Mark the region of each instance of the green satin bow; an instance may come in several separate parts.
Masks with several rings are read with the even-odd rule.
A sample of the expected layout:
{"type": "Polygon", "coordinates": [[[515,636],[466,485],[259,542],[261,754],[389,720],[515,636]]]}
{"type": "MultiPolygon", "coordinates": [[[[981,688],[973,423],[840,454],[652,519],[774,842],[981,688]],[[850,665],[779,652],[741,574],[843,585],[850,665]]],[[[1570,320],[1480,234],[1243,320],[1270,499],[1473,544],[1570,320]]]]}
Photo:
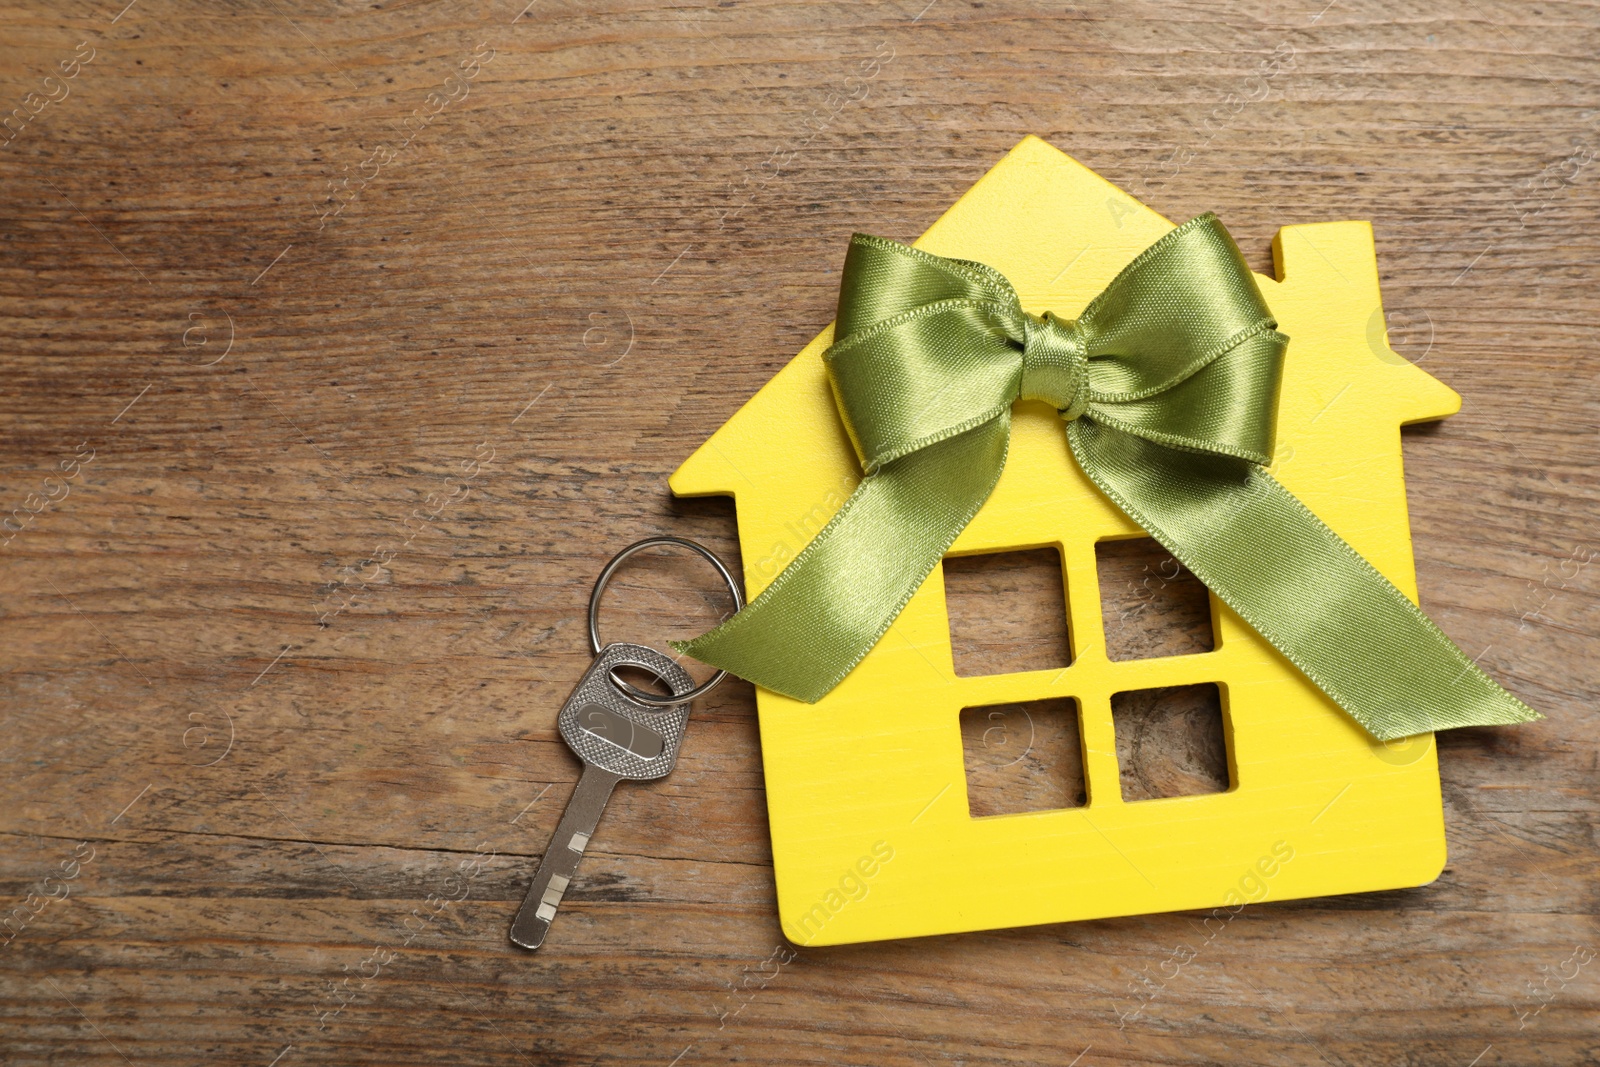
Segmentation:
{"type": "Polygon", "coordinates": [[[678,649],[785,695],[813,703],[833,689],[878,640],[994,488],[1006,460],[1012,403],[1019,398],[1047,400],[1068,420],[1067,439],[1079,466],[1111,499],[1376,738],[1391,739],[1440,728],[1530,721],[1540,716],[1487,677],[1400,591],[1268,474],[1285,337],[1280,332],[1232,238],[1214,215],[1205,214],[1172,231],[1131,262],[1075,321],[1024,313],[1009,281],[983,264],[941,258],[894,242],[857,234],[845,259],[834,343],[825,356],[831,383],[867,476],[832,520],[763,593],[730,620],[678,649]]]}

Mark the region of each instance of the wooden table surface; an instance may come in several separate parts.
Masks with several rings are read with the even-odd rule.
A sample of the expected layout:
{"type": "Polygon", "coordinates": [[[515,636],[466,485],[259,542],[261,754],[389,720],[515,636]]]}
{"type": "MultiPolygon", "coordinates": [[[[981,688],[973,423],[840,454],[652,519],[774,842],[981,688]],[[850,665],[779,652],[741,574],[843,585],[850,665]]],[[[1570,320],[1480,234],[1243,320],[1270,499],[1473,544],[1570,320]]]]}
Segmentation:
{"type": "MultiPolygon", "coordinates": [[[[0,500],[11,517],[0,550],[0,877],[11,919],[0,935],[0,1056],[7,1064],[828,1064],[832,1065],[1137,1064],[1600,1064],[1600,881],[1596,877],[1598,442],[1596,315],[1600,313],[1600,13],[1591,3],[1391,0],[1036,5],[1006,0],[662,5],[632,0],[263,1],[66,0],[0,6],[0,196],[0,500]],[[1198,914],[1159,915],[791,953],[777,927],[752,689],[730,682],[696,707],[677,772],[661,784],[619,790],[544,949],[532,956],[508,944],[505,931],[578,773],[554,730],[555,709],[588,661],[583,609],[596,570],[623,543],[660,532],[695,537],[736,558],[732,504],[670,499],[666,475],[831,318],[844,240],[855,229],[911,240],[1028,132],[1040,135],[1174,219],[1215,208],[1262,271],[1277,226],[1348,218],[1374,222],[1393,347],[1464,394],[1463,412],[1404,441],[1423,606],[1459,644],[1548,719],[1519,729],[1458,730],[1439,739],[1451,863],[1424,889],[1252,906],[1174,975],[1174,948],[1204,939],[1198,914]]],[[[630,572],[609,602],[608,638],[685,636],[720,610],[711,578],[690,564],[652,563],[630,572]]]]}

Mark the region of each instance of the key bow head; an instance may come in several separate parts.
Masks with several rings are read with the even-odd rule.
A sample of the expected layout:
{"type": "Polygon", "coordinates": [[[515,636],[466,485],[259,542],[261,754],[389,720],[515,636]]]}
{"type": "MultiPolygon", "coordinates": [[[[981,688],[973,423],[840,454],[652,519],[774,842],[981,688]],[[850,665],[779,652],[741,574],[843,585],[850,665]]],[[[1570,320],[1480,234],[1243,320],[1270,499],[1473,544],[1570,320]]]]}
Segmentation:
{"type": "Polygon", "coordinates": [[[675,693],[686,693],[694,687],[694,681],[674,660],[647,646],[618,642],[603,647],[556,718],[562,739],[586,765],[595,766],[626,779],[649,780],[665,776],[672,770],[688,722],[689,704],[656,711],[630,699],[614,685],[611,675],[619,666],[639,667],[657,676],[675,693]],[[630,731],[630,723],[640,729],[630,731]]]}

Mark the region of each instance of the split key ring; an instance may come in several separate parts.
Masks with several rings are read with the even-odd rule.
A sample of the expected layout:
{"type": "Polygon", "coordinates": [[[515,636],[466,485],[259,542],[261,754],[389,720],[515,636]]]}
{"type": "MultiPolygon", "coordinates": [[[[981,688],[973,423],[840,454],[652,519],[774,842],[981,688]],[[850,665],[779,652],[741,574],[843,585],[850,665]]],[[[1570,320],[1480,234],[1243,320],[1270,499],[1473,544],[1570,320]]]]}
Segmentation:
{"type": "MultiPolygon", "coordinates": [[[[744,600],[737,581],[720,558],[703,545],[688,539],[672,536],[659,536],[641,540],[622,549],[604,567],[597,578],[590,598],[588,616],[589,635],[593,653],[598,656],[603,647],[599,634],[599,613],[602,597],[615,571],[631,556],[647,548],[663,545],[672,545],[689,549],[709,562],[723,579],[733,599],[736,612],[744,607],[744,600]]],[[[618,677],[613,671],[609,681],[629,698],[650,707],[665,708],[683,704],[705,694],[722,682],[728,673],[719,669],[710,679],[685,693],[667,696],[662,696],[646,692],[618,677]]]]}

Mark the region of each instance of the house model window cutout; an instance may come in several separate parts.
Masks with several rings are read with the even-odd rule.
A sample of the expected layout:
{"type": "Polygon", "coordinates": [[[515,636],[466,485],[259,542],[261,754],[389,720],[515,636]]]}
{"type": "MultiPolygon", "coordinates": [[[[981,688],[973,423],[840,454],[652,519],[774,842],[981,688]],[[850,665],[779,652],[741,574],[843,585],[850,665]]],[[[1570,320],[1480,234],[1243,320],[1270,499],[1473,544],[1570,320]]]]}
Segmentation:
{"type": "MultiPolygon", "coordinates": [[[[1007,466],[991,498],[954,544],[950,556],[1050,548],[1061,555],[1070,656],[1062,667],[973,676],[955,670],[942,567],[934,570],[883,638],[837,689],[814,706],[756,690],[780,918],[785,935],[799,945],[823,945],[1417,886],[1435,879],[1445,863],[1443,812],[1432,736],[1377,743],[1226,607],[1211,597],[1212,649],[1150,658],[1109,657],[1096,568],[1097,543],[1142,535],[1073,464],[1059,417],[1042,403],[1018,402],[1007,466]],[[1077,707],[1084,803],[1011,814],[977,815],[969,801],[962,710],[1045,701],[1077,707]],[[1124,796],[1112,702],[1120,693],[1214,685],[1220,704],[1229,783],[1220,791],[1136,799],[1124,796]]],[[[1461,403],[1454,392],[1393,353],[1386,342],[1371,228],[1362,221],[1284,227],[1273,242],[1277,279],[1257,278],[1290,343],[1284,367],[1273,474],[1410,597],[1416,597],[1398,427],[1453,414],[1461,403]]],[[[915,244],[938,255],[986,262],[1012,280],[1027,311],[1073,317],[1133,258],[1173,224],[1049,145],[1030,136],[977,183],[915,244]]],[[[734,495],[748,591],[759,594],[849,496],[863,474],[835,407],[821,359],[832,327],[817,337],[683,464],[669,482],[676,495],[734,495]]]]}

